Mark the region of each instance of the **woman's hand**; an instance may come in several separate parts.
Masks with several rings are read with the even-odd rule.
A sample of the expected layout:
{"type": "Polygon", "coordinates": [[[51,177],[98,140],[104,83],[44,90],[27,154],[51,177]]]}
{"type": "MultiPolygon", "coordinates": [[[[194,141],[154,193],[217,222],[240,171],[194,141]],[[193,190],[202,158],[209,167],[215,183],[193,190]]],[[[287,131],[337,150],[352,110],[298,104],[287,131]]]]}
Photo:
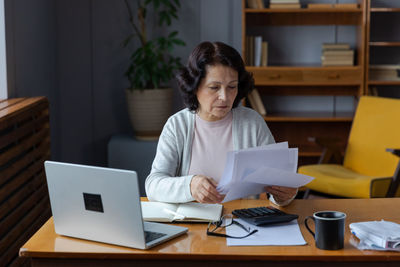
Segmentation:
{"type": "Polygon", "coordinates": [[[191,194],[195,200],[201,203],[219,203],[223,200],[224,196],[220,195],[216,189],[217,185],[217,184],[212,178],[201,175],[197,175],[192,178],[190,185],[191,194]]]}
{"type": "Polygon", "coordinates": [[[263,189],[265,189],[267,193],[269,193],[273,195],[274,199],[277,203],[283,203],[291,199],[295,196],[297,192],[297,188],[286,187],[280,186],[267,186],[263,189]]]}

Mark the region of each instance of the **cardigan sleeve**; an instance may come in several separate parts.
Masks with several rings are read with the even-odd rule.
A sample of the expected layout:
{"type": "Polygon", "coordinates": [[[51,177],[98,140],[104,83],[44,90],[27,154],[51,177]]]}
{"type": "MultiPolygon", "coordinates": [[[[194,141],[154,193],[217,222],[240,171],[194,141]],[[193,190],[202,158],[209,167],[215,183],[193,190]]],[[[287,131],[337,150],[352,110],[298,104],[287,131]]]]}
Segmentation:
{"type": "Polygon", "coordinates": [[[150,173],[145,182],[145,188],[148,199],[154,201],[177,203],[189,202],[194,200],[190,191],[190,185],[193,175],[177,176],[182,162],[182,151],[184,143],[183,137],[179,138],[177,134],[176,124],[170,119],[167,122],[161,134],[158,142],[156,155],[152,165],[151,173],[150,173]]]}

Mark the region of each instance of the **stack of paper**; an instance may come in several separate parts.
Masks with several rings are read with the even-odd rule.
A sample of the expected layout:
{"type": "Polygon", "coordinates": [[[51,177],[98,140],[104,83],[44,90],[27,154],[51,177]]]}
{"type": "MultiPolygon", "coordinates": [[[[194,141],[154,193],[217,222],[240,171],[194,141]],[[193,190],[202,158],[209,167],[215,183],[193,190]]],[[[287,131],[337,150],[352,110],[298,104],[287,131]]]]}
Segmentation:
{"type": "Polygon", "coordinates": [[[363,249],[377,249],[400,250],[400,224],[392,222],[382,220],[380,221],[372,221],[353,223],[349,225],[351,232],[360,240],[360,244],[358,244],[358,248],[363,249]]]}
{"type": "Polygon", "coordinates": [[[217,190],[222,194],[226,195],[223,202],[231,201],[232,200],[262,193],[265,186],[270,185],[292,187],[299,187],[311,182],[314,178],[301,174],[297,174],[298,152],[298,148],[288,148],[288,142],[280,143],[236,151],[232,151],[227,154],[227,158],[223,175],[218,185],[217,190]]]}

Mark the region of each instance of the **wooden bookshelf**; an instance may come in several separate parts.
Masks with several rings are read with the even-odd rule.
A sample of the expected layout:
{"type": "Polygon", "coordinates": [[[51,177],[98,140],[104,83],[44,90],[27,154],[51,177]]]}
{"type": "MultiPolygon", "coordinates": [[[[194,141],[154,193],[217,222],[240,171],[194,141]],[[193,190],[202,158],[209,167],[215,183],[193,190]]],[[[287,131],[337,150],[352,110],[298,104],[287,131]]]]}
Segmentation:
{"type": "Polygon", "coordinates": [[[397,31],[399,28],[398,24],[391,23],[394,18],[394,21],[398,21],[400,17],[400,9],[398,1],[383,1],[369,0],[367,4],[366,13],[367,20],[366,23],[366,42],[368,45],[366,46],[365,81],[365,91],[367,94],[373,91],[376,94],[380,95],[380,93],[385,91],[385,88],[392,87],[398,88],[400,91],[400,77],[395,77],[391,80],[386,77],[377,80],[377,77],[373,77],[370,72],[370,65],[378,64],[381,65],[399,65],[398,59],[396,57],[390,58],[382,56],[382,53],[393,53],[400,54],[400,36],[391,35],[387,36],[381,36],[381,31],[377,35],[375,25],[386,25],[390,28],[397,27],[397,31]],[[384,62],[381,62],[381,58],[384,58],[384,62]]]}
{"type": "MultiPolygon", "coordinates": [[[[301,26],[316,26],[347,25],[356,27],[354,39],[356,43],[354,48],[356,56],[354,66],[342,66],[322,67],[321,62],[294,65],[290,63],[274,64],[269,63],[267,67],[246,66],[247,70],[253,73],[256,87],[262,96],[353,96],[355,100],[364,93],[365,37],[365,28],[367,0],[359,0],[354,2],[358,4],[358,8],[323,8],[257,9],[246,8],[246,1],[242,0],[242,55],[246,56],[246,36],[249,31],[253,36],[256,31],[265,27],[286,26],[292,27],[301,26]]],[[[304,161],[308,163],[316,162],[323,149],[309,141],[310,137],[331,137],[340,138],[340,145],[344,151],[353,118],[353,112],[339,113],[335,110],[315,112],[275,112],[267,107],[267,114],[264,118],[277,141],[288,141],[290,146],[299,148],[299,165],[304,161]]],[[[265,40],[271,42],[273,47],[274,40],[265,40]]],[[[314,52],[320,54],[321,49],[314,52]]]]}

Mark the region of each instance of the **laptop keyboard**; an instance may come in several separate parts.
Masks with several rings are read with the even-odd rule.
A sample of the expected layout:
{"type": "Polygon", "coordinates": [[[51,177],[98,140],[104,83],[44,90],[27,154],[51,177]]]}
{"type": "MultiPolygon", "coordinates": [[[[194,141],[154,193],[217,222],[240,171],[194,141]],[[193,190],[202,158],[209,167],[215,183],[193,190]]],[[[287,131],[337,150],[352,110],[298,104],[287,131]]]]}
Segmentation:
{"type": "Polygon", "coordinates": [[[148,243],[152,241],[161,237],[165,236],[167,234],[157,232],[145,231],[145,242],[148,243]]]}

